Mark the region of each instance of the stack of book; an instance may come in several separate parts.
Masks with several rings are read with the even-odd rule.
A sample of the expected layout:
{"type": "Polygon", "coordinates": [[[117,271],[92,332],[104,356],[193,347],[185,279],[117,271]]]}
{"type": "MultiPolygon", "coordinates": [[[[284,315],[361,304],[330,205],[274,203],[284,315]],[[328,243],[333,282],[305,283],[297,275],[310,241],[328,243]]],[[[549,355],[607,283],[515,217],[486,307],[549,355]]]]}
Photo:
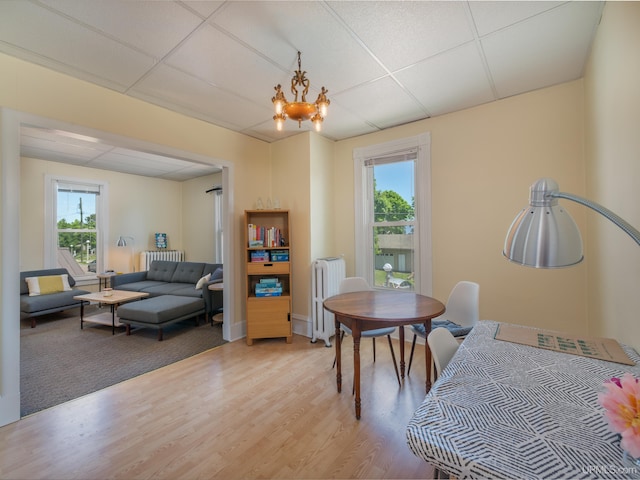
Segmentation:
{"type": "Polygon", "coordinates": [[[270,253],[270,260],[273,262],[288,262],[289,260],[289,251],[287,250],[272,250],[270,253]]]}
{"type": "Polygon", "coordinates": [[[262,278],[256,286],[255,291],[256,297],[282,296],[282,285],[277,278],[262,278]]]}
{"type": "Polygon", "coordinates": [[[252,224],[248,224],[248,233],[249,247],[274,247],[283,246],[285,242],[280,229],[276,227],[265,227],[252,224]]]}
{"type": "Polygon", "coordinates": [[[257,250],[255,251],[251,251],[250,255],[251,257],[251,262],[269,262],[269,255],[267,251],[263,250],[257,250]]]}

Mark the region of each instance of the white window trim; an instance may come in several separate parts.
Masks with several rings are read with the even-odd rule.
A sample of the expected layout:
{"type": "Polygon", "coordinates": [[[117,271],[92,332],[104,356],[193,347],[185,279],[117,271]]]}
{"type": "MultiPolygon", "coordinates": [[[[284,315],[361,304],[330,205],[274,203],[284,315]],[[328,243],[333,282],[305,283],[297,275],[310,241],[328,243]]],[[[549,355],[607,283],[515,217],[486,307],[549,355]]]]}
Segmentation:
{"type": "Polygon", "coordinates": [[[370,158],[381,157],[417,149],[415,180],[415,200],[417,217],[416,228],[414,232],[414,242],[420,247],[414,249],[416,256],[415,260],[419,266],[419,275],[414,278],[416,292],[425,295],[432,295],[432,249],[431,226],[431,189],[430,146],[431,138],[430,131],[417,136],[355,149],[353,153],[354,165],[355,252],[355,259],[356,275],[371,279],[373,275],[373,265],[368,259],[371,247],[367,249],[361,247],[369,244],[365,236],[368,224],[367,207],[364,203],[363,199],[370,183],[367,174],[368,169],[365,165],[365,161],[370,158]]]}
{"type": "MultiPolygon", "coordinates": [[[[103,266],[108,264],[109,245],[107,243],[109,237],[108,232],[108,183],[104,181],[46,174],[45,178],[44,211],[44,268],[57,268],[57,242],[54,238],[57,220],[57,196],[55,195],[57,182],[100,185],[100,201],[96,203],[96,215],[99,222],[96,226],[97,230],[97,240],[102,247],[97,255],[97,260],[96,264],[98,272],[103,271],[103,266]]],[[[73,278],[80,283],[84,280],[96,279],[95,273],[78,278],[73,278]]]]}

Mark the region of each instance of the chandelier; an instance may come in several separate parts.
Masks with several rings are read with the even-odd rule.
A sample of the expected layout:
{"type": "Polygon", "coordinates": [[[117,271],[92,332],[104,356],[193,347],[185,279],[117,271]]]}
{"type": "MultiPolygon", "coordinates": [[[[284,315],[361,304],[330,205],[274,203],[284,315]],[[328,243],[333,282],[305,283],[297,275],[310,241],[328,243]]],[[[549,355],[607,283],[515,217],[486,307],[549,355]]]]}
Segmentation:
{"type": "Polygon", "coordinates": [[[330,103],[326,96],[327,91],[323,85],[319,95],[314,103],[307,103],[306,98],[310,83],[306,76],[306,71],[302,71],[301,66],[301,53],[298,51],[298,68],[292,78],[291,83],[291,91],[295,96],[294,102],[288,102],[285,97],[280,84],[274,87],[276,94],[272,99],[275,110],[275,114],[274,118],[277,130],[281,131],[287,118],[298,121],[300,129],[302,121],[311,120],[317,132],[321,131],[322,122],[327,113],[328,107],[330,103]],[[298,100],[299,93],[301,93],[301,101],[298,100]]]}

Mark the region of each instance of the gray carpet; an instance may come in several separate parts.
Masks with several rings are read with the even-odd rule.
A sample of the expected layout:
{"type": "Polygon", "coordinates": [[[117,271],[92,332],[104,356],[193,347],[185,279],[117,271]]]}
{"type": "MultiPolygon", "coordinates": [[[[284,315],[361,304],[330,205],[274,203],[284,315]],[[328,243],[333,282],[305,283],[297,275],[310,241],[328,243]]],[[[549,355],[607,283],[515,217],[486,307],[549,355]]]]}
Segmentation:
{"type": "MultiPolygon", "coordinates": [[[[195,327],[195,318],[171,325],[164,329],[164,341],[157,341],[157,331],[150,329],[132,330],[131,336],[126,336],[124,327],[116,329],[116,334],[112,335],[110,326],[85,323],[84,330],[80,329],[79,308],[38,318],[36,328],[31,329],[28,320],[21,321],[21,415],[25,416],[159,368],[226,343],[222,337],[222,324],[215,322],[213,327],[201,317],[199,326],[195,327]]],[[[85,307],[85,314],[90,315],[97,312],[97,307],[85,307]]]]}

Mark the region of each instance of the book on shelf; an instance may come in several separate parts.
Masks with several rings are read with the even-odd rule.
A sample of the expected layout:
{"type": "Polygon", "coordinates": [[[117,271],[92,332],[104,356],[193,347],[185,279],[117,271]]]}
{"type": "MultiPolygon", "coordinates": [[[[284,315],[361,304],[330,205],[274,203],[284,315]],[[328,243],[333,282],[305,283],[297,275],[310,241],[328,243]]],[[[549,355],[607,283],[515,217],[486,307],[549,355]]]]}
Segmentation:
{"type": "Polygon", "coordinates": [[[248,239],[249,247],[256,247],[260,246],[273,248],[274,247],[284,246],[285,240],[279,227],[266,227],[253,224],[248,224],[248,239]]]}
{"type": "Polygon", "coordinates": [[[288,262],[289,260],[289,251],[287,250],[274,250],[270,251],[270,261],[275,262],[288,262]]]}
{"type": "Polygon", "coordinates": [[[255,286],[255,294],[257,297],[274,296],[281,296],[283,291],[282,285],[277,277],[275,278],[270,277],[260,278],[259,282],[255,286]]]}
{"type": "Polygon", "coordinates": [[[263,250],[254,250],[256,251],[251,251],[250,258],[251,262],[269,262],[269,255],[267,251],[263,250]]]}

